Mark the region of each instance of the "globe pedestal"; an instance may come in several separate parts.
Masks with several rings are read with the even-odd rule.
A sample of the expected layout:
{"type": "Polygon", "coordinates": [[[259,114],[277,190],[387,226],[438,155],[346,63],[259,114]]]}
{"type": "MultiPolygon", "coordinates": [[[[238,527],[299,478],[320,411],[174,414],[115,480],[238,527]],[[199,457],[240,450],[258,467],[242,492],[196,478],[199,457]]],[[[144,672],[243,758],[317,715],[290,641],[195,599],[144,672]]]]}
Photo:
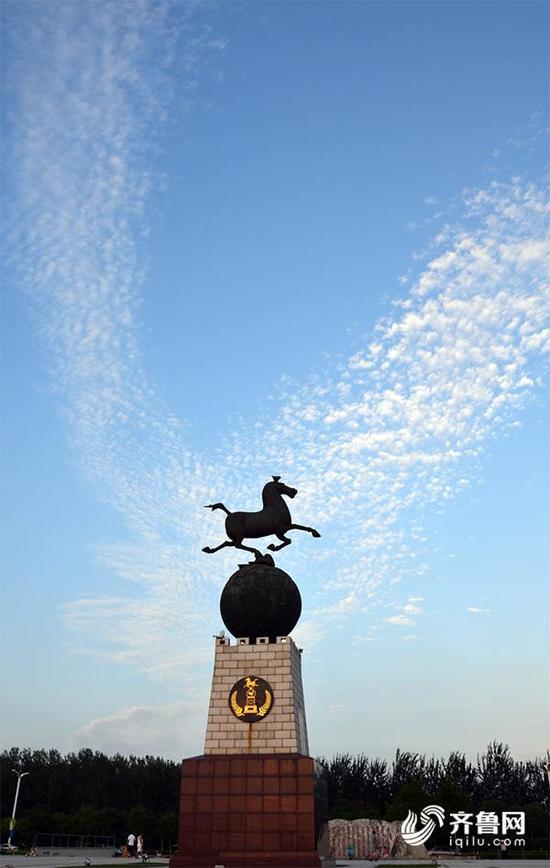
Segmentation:
{"type": "Polygon", "coordinates": [[[229,579],[222,592],[220,603],[221,616],[228,630],[236,637],[247,637],[252,645],[260,637],[268,637],[270,642],[275,642],[278,637],[289,635],[300,618],[302,605],[298,587],[287,573],[270,563],[255,563],[242,565],[229,579]]]}

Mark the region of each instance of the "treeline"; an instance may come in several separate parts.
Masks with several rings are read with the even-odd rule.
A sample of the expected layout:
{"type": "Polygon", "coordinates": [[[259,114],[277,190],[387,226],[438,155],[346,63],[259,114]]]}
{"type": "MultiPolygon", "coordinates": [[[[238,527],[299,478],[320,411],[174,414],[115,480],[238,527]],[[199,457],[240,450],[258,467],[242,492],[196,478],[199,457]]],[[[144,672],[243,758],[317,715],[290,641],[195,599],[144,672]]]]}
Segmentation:
{"type": "MultiPolygon", "coordinates": [[[[354,819],[363,818],[391,820],[403,820],[410,809],[419,814],[422,808],[430,804],[437,804],[444,808],[447,816],[460,811],[476,813],[480,811],[524,811],[526,816],[526,850],[543,856],[548,849],[548,825],[549,783],[547,770],[550,757],[522,762],[514,760],[507,746],[494,741],[473,763],[461,752],[452,752],[447,759],[427,758],[421,755],[398,750],[392,763],[364,756],[337,755],[331,760],[320,759],[327,771],[330,818],[354,819]]],[[[434,833],[430,843],[449,845],[447,826],[434,833]]]]}
{"type": "MultiPolygon", "coordinates": [[[[17,840],[30,846],[36,832],[115,836],[117,844],[123,843],[130,831],[144,835],[147,850],[168,850],[177,840],[180,766],[175,762],[156,757],[112,756],[86,749],[63,756],[56,750],[34,750],[13,748],[0,754],[0,793],[2,809],[2,841],[6,839],[16,783],[12,768],[29,772],[22,782],[17,813],[17,840]]],[[[526,811],[528,847],[545,848],[548,799],[547,760],[515,761],[506,745],[494,742],[472,763],[460,752],[452,752],[447,759],[437,759],[398,750],[393,762],[345,754],[320,759],[327,772],[330,816],[348,819],[364,817],[375,819],[403,820],[410,808],[418,812],[428,804],[440,804],[447,812],[489,810],[526,811]]]]}
{"type": "Polygon", "coordinates": [[[49,833],[115,836],[117,845],[124,844],[130,831],[144,836],[148,852],[160,849],[164,852],[177,843],[180,765],[172,761],[152,756],[141,757],[116,755],[109,757],[102,753],[86,749],[63,756],[56,750],[36,750],[13,748],[0,754],[0,794],[2,813],[2,841],[6,841],[17,779],[11,770],[18,769],[29,773],[22,781],[17,811],[16,841],[31,846],[35,833],[49,833]]]}
{"type": "Polygon", "coordinates": [[[472,763],[460,752],[452,752],[447,760],[432,758],[398,750],[392,763],[377,759],[372,760],[363,754],[353,757],[348,754],[337,755],[331,760],[320,759],[327,772],[331,815],[349,819],[364,817],[392,820],[405,818],[409,808],[416,811],[431,802],[454,811],[502,804],[505,811],[516,806],[536,805],[548,807],[549,786],[547,771],[548,760],[539,759],[522,762],[514,760],[507,745],[494,742],[472,763]]]}

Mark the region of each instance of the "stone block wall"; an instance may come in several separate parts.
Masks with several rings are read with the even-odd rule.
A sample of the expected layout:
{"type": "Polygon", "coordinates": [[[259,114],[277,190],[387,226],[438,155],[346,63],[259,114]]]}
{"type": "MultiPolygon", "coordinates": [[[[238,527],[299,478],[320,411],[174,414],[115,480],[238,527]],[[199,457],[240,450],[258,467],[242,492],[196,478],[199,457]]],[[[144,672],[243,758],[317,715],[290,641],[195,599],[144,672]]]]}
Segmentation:
{"type": "Polygon", "coordinates": [[[276,643],[252,644],[237,640],[237,644],[230,645],[228,639],[216,639],[215,659],[204,752],[205,754],[282,753],[295,753],[308,756],[309,752],[301,669],[301,653],[290,637],[280,637],[276,643]],[[256,676],[265,679],[272,687],[274,699],[272,709],[264,719],[252,724],[245,723],[234,716],[228,702],[232,686],[240,679],[247,676],[256,676]]]}

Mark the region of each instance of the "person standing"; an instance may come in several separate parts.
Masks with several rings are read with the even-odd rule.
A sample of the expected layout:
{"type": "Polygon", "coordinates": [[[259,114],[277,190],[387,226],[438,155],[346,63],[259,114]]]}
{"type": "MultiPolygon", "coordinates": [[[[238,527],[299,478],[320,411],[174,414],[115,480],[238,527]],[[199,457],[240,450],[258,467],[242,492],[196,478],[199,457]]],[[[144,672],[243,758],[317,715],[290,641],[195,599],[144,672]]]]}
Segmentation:
{"type": "Polygon", "coordinates": [[[142,834],[139,834],[137,838],[137,858],[142,859],[144,855],[144,839],[142,834]]]}
{"type": "Polygon", "coordinates": [[[129,857],[135,857],[136,853],[136,838],[134,834],[130,833],[127,839],[127,843],[128,853],[129,857]]]}

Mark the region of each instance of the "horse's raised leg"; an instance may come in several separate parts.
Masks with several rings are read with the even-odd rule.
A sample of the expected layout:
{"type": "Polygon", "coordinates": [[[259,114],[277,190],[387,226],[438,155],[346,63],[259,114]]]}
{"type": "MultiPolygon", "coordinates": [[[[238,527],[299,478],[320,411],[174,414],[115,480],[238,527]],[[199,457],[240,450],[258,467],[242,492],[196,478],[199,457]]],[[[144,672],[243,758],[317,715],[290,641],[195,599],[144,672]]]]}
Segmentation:
{"type": "Polygon", "coordinates": [[[214,548],[208,547],[208,546],[203,548],[202,551],[209,554],[214,553],[225,547],[231,546],[235,546],[235,543],[231,541],[226,541],[214,548]]]}
{"type": "Polygon", "coordinates": [[[304,531],[311,533],[313,537],[319,538],[321,536],[319,532],[313,528],[296,524],[291,524],[289,529],[296,529],[304,531]]]}
{"type": "Polygon", "coordinates": [[[285,537],[284,533],[277,533],[276,535],[278,539],[282,540],[281,545],[270,544],[267,548],[272,551],[278,551],[290,544],[291,544],[292,540],[286,537],[285,537]]]}

